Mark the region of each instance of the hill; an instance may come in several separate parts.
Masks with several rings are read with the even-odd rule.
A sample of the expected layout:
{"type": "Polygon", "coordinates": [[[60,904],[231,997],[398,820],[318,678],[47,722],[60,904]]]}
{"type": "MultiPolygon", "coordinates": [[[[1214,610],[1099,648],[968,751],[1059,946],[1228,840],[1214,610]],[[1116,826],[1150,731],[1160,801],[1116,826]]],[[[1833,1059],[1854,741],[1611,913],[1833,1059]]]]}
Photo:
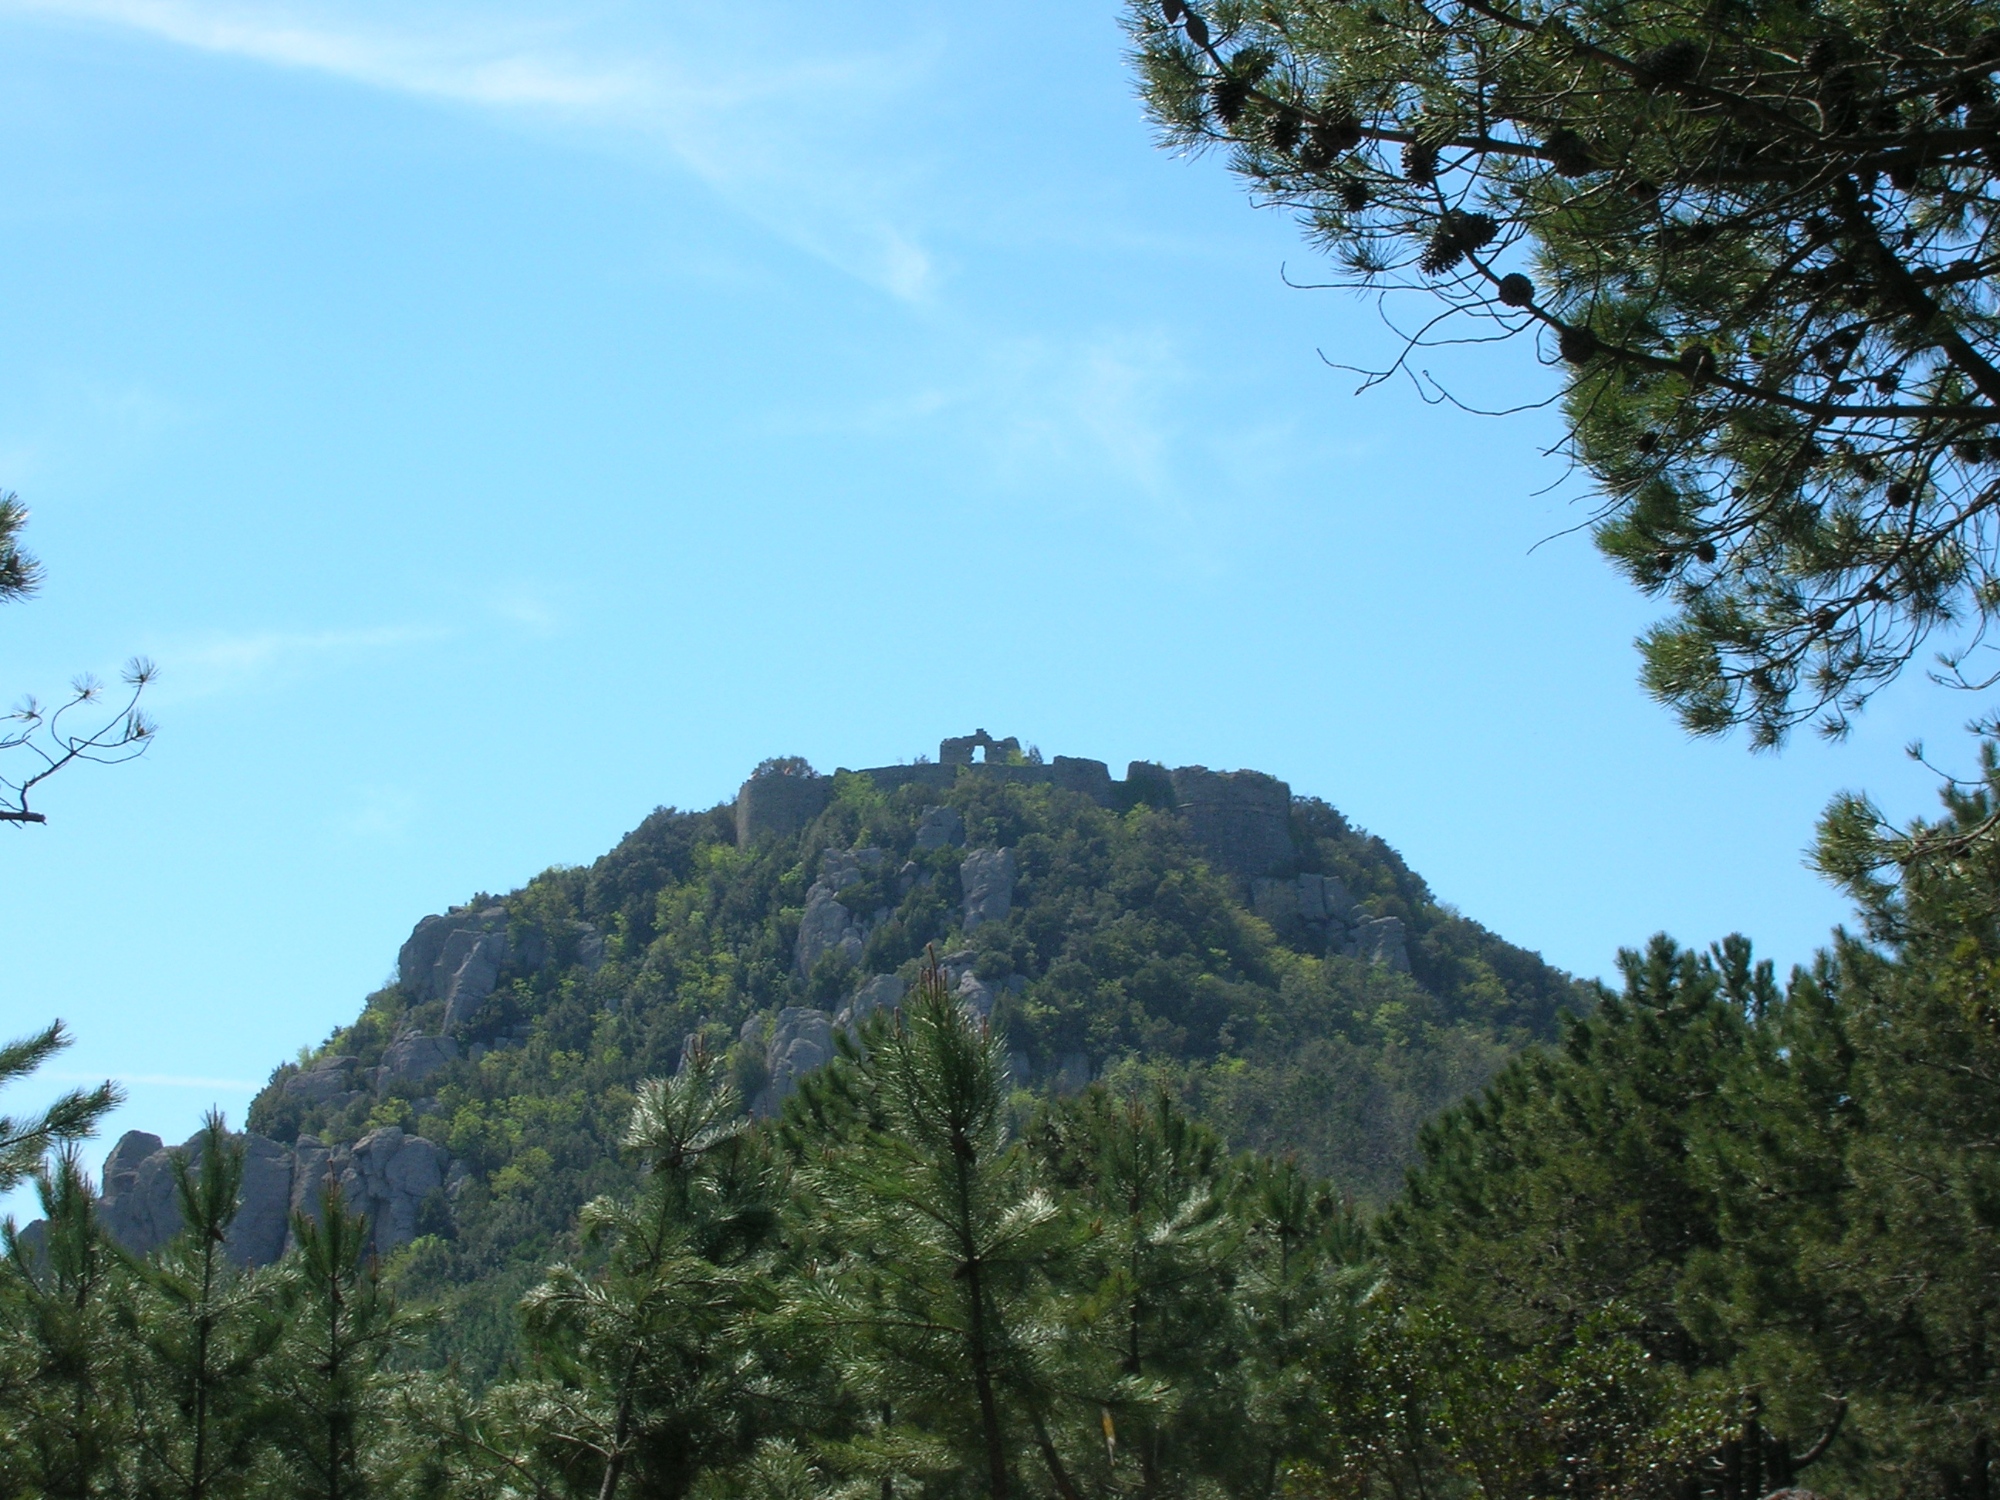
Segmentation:
{"type": "MultiPolygon", "coordinates": [[[[943,742],[938,760],[822,776],[795,758],[760,765],[733,802],[699,812],[659,809],[592,866],[550,869],[506,897],[484,895],[418,924],[399,954],[396,982],[366,999],[358,1019],[277,1072],[252,1106],[244,1203],[230,1246],[240,1260],[271,1260],[284,1248],[288,1208],[309,1203],[327,1175],[341,1179],[407,1296],[451,1307],[438,1339],[476,1371],[497,1369],[512,1345],[512,1303],[566,1244],[581,1203],[631,1184],[616,1148],[639,1080],[675,1072],[692,1046],[722,1056],[753,1112],[767,1116],[869,1010],[897,1003],[927,950],[938,953],[959,1000],[1005,1037],[1023,1113],[1038,1090],[1077,1090],[1089,1079],[1165,1085],[1239,1147],[1291,1152],[1364,1204],[1398,1189],[1422,1120],[1487,1081],[1524,1044],[1553,1037],[1560,1013],[1589,1007],[1596,993],[1439,903],[1390,846],[1269,775],[1134,763],[1120,781],[1100,762],[1038,755],[982,733],[943,742]]],[[[130,1248],[150,1249],[176,1227],[166,1155],[155,1137],[121,1140],[104,1172],[104,1221],[130,1248]]]]}

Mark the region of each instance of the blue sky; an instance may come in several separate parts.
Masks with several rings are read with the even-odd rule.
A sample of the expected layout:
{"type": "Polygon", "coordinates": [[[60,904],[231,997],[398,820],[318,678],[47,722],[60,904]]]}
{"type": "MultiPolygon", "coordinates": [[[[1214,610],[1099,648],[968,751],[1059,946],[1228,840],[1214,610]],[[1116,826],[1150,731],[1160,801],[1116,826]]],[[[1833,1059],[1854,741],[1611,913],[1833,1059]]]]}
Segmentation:
{"type": "MultiPolygon", "coordinates": [[[[1635,687],[1631,639],[1651,615],[1571,529],[1586,499],[1550,458],[1547,418],[1477,419],[1390,385],[1363,397],[1329,362],[1371,362],[1392,347],[1374,308],[1342,293],[1288,288],[1316,271],[1292,224],[1250,207],[1219,163],[1160,152],[1133,98],[1110,5],[894,0],[861,11],[775,0],[743,6],[0,0],[0,481],[22,494],[49,578],[43,597],[0,614],[0,692],[54,694],[74,672],[155,657],[160,742],[137,766],[67,774],[44,795],[49,825],[0,837],[9,1035],[63,1015],[79,1043],[19,1105],[68,1077],[125,1079],[133,1100],[113,1124],[182,1138],[212,1101],[237,1118],[269,1069],[353,1014],[419,916],[603,851],[656,804],[713,805],[764,755],[800,752],[824,768],[905,760],[977,725],[1067,754],[1268,769],[1383,835],[1467,915],[1583,974],[1660,927],[1701,942],[1741,928],[1784,963],[1805,957],[1844,909],[1798,860],[1828,794],[1865,785],[1902,813],[1927,806],[1930,782],[1900,751],[1918,733],[1960,760],[1967,704],[1913,681],[1883,698],[1848,744],[1753,758],[1739,742],[1691,744],[1635,687]]],[[[1468,397],[1503,404],[1550,391],[1526,346],[1467,354],[1437,371],[1468,397]]]]}

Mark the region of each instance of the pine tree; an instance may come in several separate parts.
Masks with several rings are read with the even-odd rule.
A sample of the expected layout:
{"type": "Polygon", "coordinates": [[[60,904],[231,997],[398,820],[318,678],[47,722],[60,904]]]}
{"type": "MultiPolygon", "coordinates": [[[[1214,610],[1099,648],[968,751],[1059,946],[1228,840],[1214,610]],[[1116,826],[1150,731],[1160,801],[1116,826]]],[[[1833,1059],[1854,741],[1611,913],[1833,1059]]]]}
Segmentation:
{"type": "Polygon", "coordinates": [[[1070,1460],[1060,1452],[1055,1373],[1063,1361],[1062,1337],[1047,1313],[1047,1271],[1074,1239],[1052,1198],[1034,1183],[1024,1153],[1007,1142],[1004,1059],[1000,1041],[957,1004],[935,964],[927,966],[908,1007],[869,1026],[856,1065],[863,1117],[859,1127],[802,1171],[811,1211],[825,1214],[843,1254],[834,1265],[819,1267],[800,1294],[809,1315],[842,1332],[849,1383],[896,1425],[944,1443],[971,1488],[999,1500],[1020,1489],[1020,1455],[1030,1453],[1050,1486],[1067,1500],[1077,1493],[1070,1460]]]}
{"type": "Polygon", "coordinates": [[[223,1246],[238,1209],[245,1151],[229,1135],[219,1113],[209,1113],[194,1154],[175,1152],[172,1165],[182,1231],[144,1267],[131,1325],[136,1347],[128,1379],[134,1417],[140,1495],[165,1500],[220,1500],[254,1491],[259,1481],[256,1462],[265,1447],[274,1414],[264,1381],[266,1361],[284,1330],[265,1293],[266,1278],[232,1264],[223,1246]]]}
{"type": "MultiPolygon", "coordinates": [[[[602,1275],[559,1265],[522,1303],[528,1326],[558,1386],[540,1393],[551,1421],[542,1442],[547,1462],[575,1485],[584,1453],[596,1459],[594,1494],[613,1500],[629,1475],[647,1496],[683,1495],[704,1470],[746,1450],[751,1437],[753,1316],[761,1299],[754,1262],[772,1218],[757,1172],[743,1161],[745,1119],[716,1059],[698,1049],[672,1080],[650,1080],[639,1089],[625,1143],[646,1168],[646,1191],[636,1203],[598,1199],[584,1209],[580,1224],[587,1238],[607,1244],[610,1258],[602,1275]]],[[[525,1389],[507,1396],[515,1403],[532,1398],[525,1389]]]]}
{"type": "Polygon", "coordinates": [[[10,1220],[0,1232],[6,1259],[0,1270],[0,1496],[44,1496],[51,1500],[87,1500],[124,1493],[130,1475],[125,1460],[126,1419],[118,1375],[128,1352],[114,1315],[126,1276],[122,1259],[103,1234],[94,1212],[94,1188],[73,1145],[37,1174],[37,1192],[44,1219],[39,1234],[18,1234],[10,1220]]]}
{"type": "Polygon", "coordinates": [[[295,1247],[284,1263],[279,1302],[285,1321],[285,1337],[266,1377],[278,1402],[271,1440],[285,1472],[288,1492],[305,1500],[363,1500],[379,1491],[397,1454],[389,1399],[399,1383],[388,1371],[389,1360],[412,1342],[415,1320],[399,1311],[374,1259],[367,1220],[347,1210],[336,1182],[324,1185],[318,1215],[295,1214],[291,1223],[295,1247]]]}
{"type": "MultiPolygon", "coordinates": [[[[6,1192],[37,1171],[50,1149],[91,1136],[102,1116],[119,1103],[123,1093],[108,1081],[92,1090],[71,1090],[41,1113],[17,1119],[0,1115],[0,1192],[6,1192]]],[[[55,1054],[71,1044],[60,1019],[41,1032],[0,1046],[0,1087],[27,1077],[55,1054]]],[[[4,584],[6,507],[10,497],[0,497],[0,584],[4,584]]]]}
{"type": "Polygon", "coordinates": [[[1136,1469],[1137,1493],[1149,1497],[1182,1493],[1202,1479],[1230,1475],[1229,1458],[1242,1447],[1245,1394],[1238,1376],[1239,1331],[1232,1319],[1232,1265],[1243,1246],[1243,1230],[1229,1212],[1232,1173],[1218,1137],[1183,1114],[1165,1094],[1121,1100],[1100,1087],[1044,1111],[1028,1139],[1043,1175],[1076,1196],[1078,1212],[1097,1228],[1064,1269],[1071,1316],[1096,1349],[1102,1412],[1078,1412],[1087,1425],[1095,1415],[1104,1441],[1076,1447],[1104,1458],[1098,1482],[1117,1485],[1136,1469]]]}
{"type": "Polygon", "coordinates": [[[1416,0],[1338,6],[1303,0],[1133,0],[1127,11],[1151,112],[1175,147],[1222,145],[1259,199],[1294,210],[1349,284],[1425,303],[1416,344],[1519,335],[1559,370],[1571,452],[1602,489],[1599,544],[1640,589],[1675,608],[1643,641],[1646,683],[1700,733],[1744,722],[1762,744],[1817,716],[1835,730],[1935,632],[2000,611],[1989,497],[2000,408],[2000,308],[1993,255],[1995,170],[2000,168],[1999,35],[1985,6],[1856,0],[1837,9],[1764,0],[1700,7],[1669,0],[1473,0],[1444,9],[1416,0]]]}

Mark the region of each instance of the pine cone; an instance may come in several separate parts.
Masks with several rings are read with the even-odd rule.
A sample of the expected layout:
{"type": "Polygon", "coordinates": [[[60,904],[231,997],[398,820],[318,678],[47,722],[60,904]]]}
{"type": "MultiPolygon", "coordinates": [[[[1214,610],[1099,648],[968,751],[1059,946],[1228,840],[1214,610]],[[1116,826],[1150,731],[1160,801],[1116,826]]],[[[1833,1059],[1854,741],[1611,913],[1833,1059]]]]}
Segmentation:
{"type": "Polygon", "coordinates": [[[1680,38],[1641,53],[1632,60],[1636,81],[1650,89],[1687,82],[1698,72],[1703,56],[1703,45],[1691,38],[1680,38]]]}
{"type": "Polygon", "coordinates": [[[1551,169],[1561,176],[1571,178],[1582,176],[1593,170],[1594,162],[1587,140],[1576,131],[1565,128],[1554,132],[1544,144],[1550,155],[1551,169]]]}
{"type": "Polygon", "coordinates": [[[1589,328],[1582,326],[1562,326],[1558,336],[1558,353],[1565,362],[1576,365],[1585,364],[1596,355],[1600,347],[1598,339],[1589,328]]]}

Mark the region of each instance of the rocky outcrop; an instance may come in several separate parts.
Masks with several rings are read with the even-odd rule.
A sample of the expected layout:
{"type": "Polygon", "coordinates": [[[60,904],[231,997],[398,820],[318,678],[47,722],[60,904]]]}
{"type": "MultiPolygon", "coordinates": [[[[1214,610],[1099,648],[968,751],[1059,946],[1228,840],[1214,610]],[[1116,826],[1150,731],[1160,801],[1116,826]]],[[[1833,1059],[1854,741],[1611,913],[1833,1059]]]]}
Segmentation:
{"type": "MultiPolygon", "coordinates": [[[[330,1172],[341,1183],[349,1206],[369,1217],[378,1253],[387,1253],[414,1238],[419,1206],[427,1193],[439,1185],[449,1156],[441,1147],[393,1128],[373,1133],[351,1147],[328,1149],[308,1135],[294,1148],[255,1133],[231,1138],[245,1152],[237,1211],[224,1242],[225,1253],[240,1265],[257,1266],[275,1262],[290,1245],[290,1214],[301,1209],[317,1213],[318,1187],[330,1172]]],[[[183,1228],[174,1173],[174,1155],[152,1134],[130,1131],[117,1143],[105,1165],[98,1215],[108,1234],[128,1252],[143,1256],[164,1247],[183,1228]]],[[[204,1136],[198,1134],[177,1149],[198,1179],[205,1154],[204,1136]]]]}
{"type": "Polygon", "coordinates": [[[876,1011],[900,1006],[906,991],[906,985],[898,975],[876,975],[863,983],[850,1000],[836,1015],[834,1024],[837,1028],[852,1032],[865,1023],[876,1011]]]}
{"type": "Polygon", "coordinates": [[[377,1093],[413,1088],[461,1055],[458,1044],[452,1037],[411,1034],[393,1040],[384,1051],[381,1064],[373,1071],[373,1086],[377,1093]]]}
{"type": "Polygon", "coordinates": [[[1287,784],[1257,771],[1215,772],[1199,766],[1177,768],[1170,774],[1177,809],[1194,841],[1217,869],[1242,877],[1266,877],[1295,856],[1290,829],[1291,792],[1287,784]]]}
{"type": "Polygon", "coordinates": [[[355,1085],[355,1057],[341,1055],[320,1057],[309,1066],[286,1077],[280,1088],[283,1096],[310,1105],[330,1104],[338,1108],[362,1095],[355,1085]]]}
{"type": "Polygon", "coordinates": [[[1339,877],[1310,874],[1288,879],[1260,878],[1250,881],[1252,910],[1282,934],[1302,926],[1329,954],[1340,954],[1408,973],[1410,968],[1405,927],[1400,917],[1370,917],[1354,900],[1339,877]]]}
{"type": "Polygon", "coordinates": [[[1017,872],[1014,854],[1010,849],[975,850],[967,854],[959,866],[964,898],[963,930],[969,933],[988,922],[1003,921],[1010,915],[1013,890],[1017,872]]]}
{"type": "MultiPolygon", "coordinates": [[[[169,1155],[158,1136],[131,1130],[121,1137],[104,1165],[98,1218],[112,1238],[133,1254],[144,1255],[165,1244],[179,1230],[180,1221],[169,1155]]],[[[198,1135],[189,1145],[200,1143],[198,1135]]]]}
{"type": "Polygon", "coordinates": [[[1399,917],[1386,916],[1374,918],[1363,918],[1355,925],[1352,935],[1340,950],[1362,961],[1381,965],[1400,972],[1409,973],[1411,968],[1404,925],[1399,917]]]}
{"type": "Polygon", "coordinates": [[[515,958],[506,908],[497,904],[479,910],[461,909],[420,921],[398,954],[398,979],[419,1003],[441,998],[445,1003],[443,1029],[450,1032],[463,1026],[495,988],[502,969],[515,958]]]}
{"type": "Polygon", "coordinates": [[[962,950],[945,956],[938,961],[947,989],[967,1014],[981,1021],[989,1021],[1001,996],[1006,993],[1017,993],[1026,988],[1026,977],[1015,973],[989,982],[976,973],[978,955],[970,950],[962,950]]]}
{"type": "Polygon", "coordinates": [[[838,953],[850,963],[859,963],[865,946],[865,936],[852,911],[838,900],[833,887],[819,881],[809,891],[795,946],[796,971],[803,977],[809,976],[819,961],[829,953],[838,953]]]}
{"type": "Polygon", "coordinates": [[[828,850],[823,853],[820,877],[809,890],[795,946],[795,965],[800,977],[809,977],[818,962],[829,953],[839,953],[848,964],[859,964],[874,917],[866,924],[839,897],[838,893],[880,870],[886,857],[881,849],[870,847],[857,850],[828,850]]]}
{"type": "MultiPolygon", "coordinates": [[[[340,1184],[347,1206],[369,1218],[376,1252],[384,1255],[415,1238],[419,1212],[426,1196],[441,1185],[450,1156],[441,1146],[391,1127],[370,1133],[352,1146],[329,1148],[307,1135],[294,1148],[255,1133],[231,1138],[244,1149],[244,1167],[237,1212],[224,1243],[225,1254],[241,1265],[256,1266],[274,1263],[290,1245],[292,1212],[319,1213],[320,1187],[329,1177],[340,1184]]],[[[171,1153],[154,1134],[129,1131],[115,1146],[105,1165],[98,1216],[112,1238],[130,1253],[144,1256],[166,1245],[182,1228],[171,1153]]],[[[204,1155],[204,1138],[199,1134],[178,1148],[198,1178],[204,1155]]]]}
{"type": "Polygon", "coordinates": [[[779,1011],[765,1055],[766,1084],[751,1103],[751,1114],[760,1119],[775,1115],[784,1100],[795,1090],[800,1079],[831,1061],[834,1054],[834,1017],[823,1010],[788,1006],[779,1011]]]}
{"type": "Polygon", "coordinates": [[[398,981],[418,1004],[440,999],[446,1003],[442,1030],[455,1033],[471,1020],[496,987],[504,969],[533,970],[573,950],[575,961],[590,971],[602,966],[606,956],[605,937],[590,923],[575,919],[553,934],[533,925],[516,928],[505,906],[497,903],[478,908],[464,907],[421,919],[398,953],[398,981]]]}
{"type": "Polygon", "coordinates": [[[737,847],[746,849],[759,841],[793,838],[824,810],[831,796],[832,778],[815,774],[808,769],[794,768],[790,770],[771,769],[752,776],[739,790],[735,810],[737,847]]]}
{"type": "Polygon", "coordinates": [[[440,1145],[391,1125],[371,1132],[352,1144],[328,1148],[309,1135],[300,1139],[290,1183],[290,1201],[294,1211],[318,1220],[326,1183],[338,1184],[344,1207],[367,1217],[374,1252],[384,1257],[416,1238],[426,1201],[437,1193],[440,1206],[450,1154],[440,1145]]]}
{"type": "Polygon", "coordinates": [[[948,846],[962,845],[965,838],[965,824],[962,816],[957,810],[947,806],[936,806],[925,809],[916,831],[914,843],[917,850],[932,850],[948,846]]]}

